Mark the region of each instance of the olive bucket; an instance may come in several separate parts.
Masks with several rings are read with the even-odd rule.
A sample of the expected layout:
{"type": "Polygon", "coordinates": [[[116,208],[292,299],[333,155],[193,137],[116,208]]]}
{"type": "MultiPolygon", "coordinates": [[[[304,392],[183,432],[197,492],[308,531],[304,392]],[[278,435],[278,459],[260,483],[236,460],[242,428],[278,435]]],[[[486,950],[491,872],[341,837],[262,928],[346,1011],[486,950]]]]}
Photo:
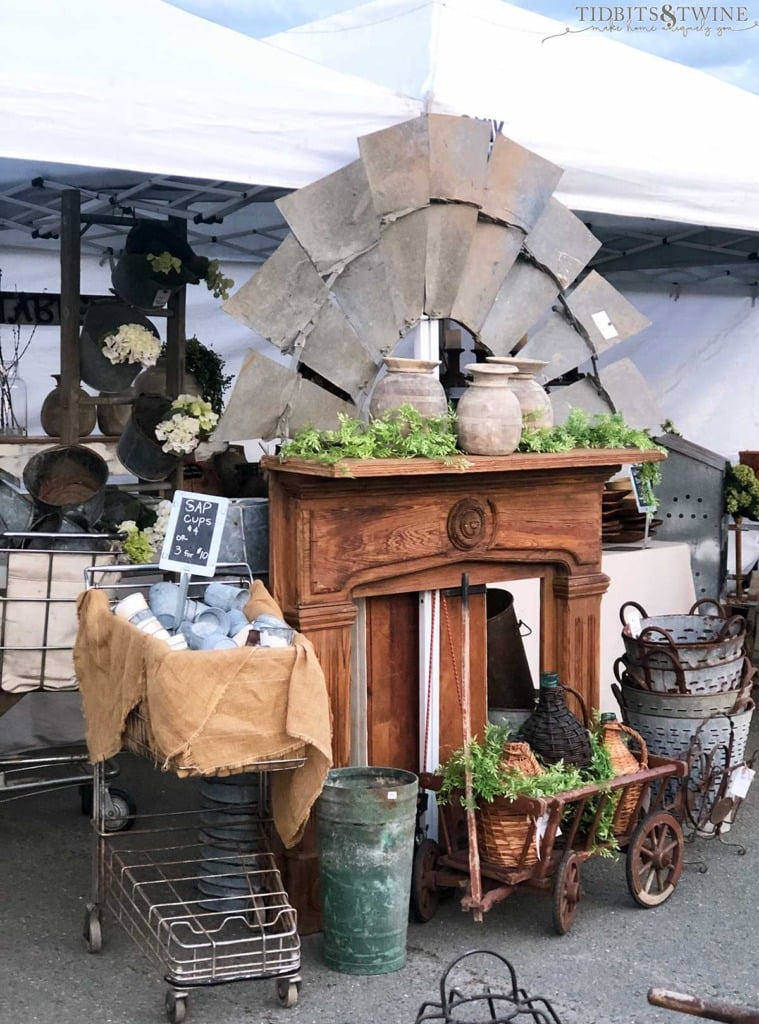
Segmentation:
{"type": "Polygon", "coordinates": [[[23,482],[33,500],[37,512],[44,516],[55,515],[61,518],[65,515],[72,515],[89,528],[97,523],[104,511],[106,486],[108,479],[108,466],[104,459],[91,449],[80,445],[62,445],[42,450],[30,458],[23,470],[23,482]]]}
{"type": "Polygon", "coordinates": [[[405,964],[418,783],[415,774],[403,770],[381,767],[350,767],[330,770],[323,790],[315,805],[315,817],[319,847],[319,872],[323,910],[324,958],[329,966],[344,973],[358,975],[375,975],[399,970],[405,964]]]}
{"type": "Polygon", "coordinates": [[[171,408],[171,399],[160,395],[145,394],[137,396],[133,403],[131,415],[124,428],[117,444],[117,455],[124,468],[139,479],[154,482],[165,480],[180,464],[181,460],[180,456],[163,451],[161,442],[155,437],[155,428],[168,414],[171,408]]]}

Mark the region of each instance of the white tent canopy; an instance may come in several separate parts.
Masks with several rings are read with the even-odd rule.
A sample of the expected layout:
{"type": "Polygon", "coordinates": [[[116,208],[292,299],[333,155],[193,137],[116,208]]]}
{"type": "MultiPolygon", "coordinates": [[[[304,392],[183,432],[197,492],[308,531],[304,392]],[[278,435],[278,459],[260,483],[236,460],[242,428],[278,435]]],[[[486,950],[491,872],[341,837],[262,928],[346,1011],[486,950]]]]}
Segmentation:
{"type": "MultiPolygon", "coordinates": [[[[57,0],[28,0],[0,4],[0,35],[4,44],[0,67],[0,157],[28,161],[40,173],[39,164],[46,162],[297,188],[355,158],[357,136],[417,115],[420,105],[367,80],[335,72],[189,14],[159,0],[77,0],[75,10],[57,0]]],[[[14,167],[0,169],[0,181],[14,171],[14,167]]]]}
{"type": "Polygon", "coordinates": [[[593,31],[577,32],[558,22],[497,0],[375,0],[362,6],[267,38],[268,43],[342,71],[356,73],[423,100],[428,110],[489,118],[503,123],[503,133],[566,169],[556,194],[570,209],[759,231],[759,140],[753,126],[759,121],[759,97],[695,70],[642,52],[593,31]]]}

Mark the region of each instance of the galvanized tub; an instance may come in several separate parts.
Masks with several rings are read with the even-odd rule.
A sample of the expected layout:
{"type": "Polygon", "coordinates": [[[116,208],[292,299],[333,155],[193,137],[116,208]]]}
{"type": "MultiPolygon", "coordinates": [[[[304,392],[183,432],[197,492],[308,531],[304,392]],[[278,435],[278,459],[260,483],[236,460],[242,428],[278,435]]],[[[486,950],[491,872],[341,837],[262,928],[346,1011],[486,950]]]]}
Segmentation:
{"type": "Polygon", "coordinates": [[[720,693],[734,690],[740,686],[747,658],[743,652],[729,661],[720,661],[714,664],[694,667],[685,667],[678,661],[676,649],[669,647],[653,655],[645,655],[637,660],[626,655],[615,662],[614,671],[619,682],[621,670],[629,677],[629,681],[640,689],[661,693],[700,694],[720,693]]]}
{"type": "Polygon", "coordinates": [[[627,602],[620,607],[620,619],[623,625],[622,637],[628,657],[637,663],[646,655],[652,667],[663,667],[655,663],[663,647],[676,649],[678,661],[685,668],[696,668],[714,665],[722,661],[730,661],[745,653],[745,619],[737,615],[727,618],[718,602],[711,599],[702,599],[694,604],[687,615],[666,615],[649,617],[643,608],[635,602],[627,602]],[[632,629],[633,609],[640,617],[639,631],[635,636],[632,629]],[[701,614],[699,608],[712,607],[718,611],[717,615],[701,614]]]}
{"type": "Polygon", "coordinates": [[[259,577],[268,576],[269,566],[269,549],[268,526],[269,504],[267,498],[230,499],[220,544],[218,559],[219,563],[244,564],[249,567],[253,575],[259,577]]]}

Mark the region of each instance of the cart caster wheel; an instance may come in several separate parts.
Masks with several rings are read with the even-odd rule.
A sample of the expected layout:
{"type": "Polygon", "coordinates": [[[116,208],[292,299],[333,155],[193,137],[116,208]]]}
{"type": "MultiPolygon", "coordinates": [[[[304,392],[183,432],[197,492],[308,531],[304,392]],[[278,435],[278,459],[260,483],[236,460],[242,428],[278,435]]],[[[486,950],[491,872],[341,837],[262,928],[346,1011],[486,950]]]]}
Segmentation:
{"type": "Polygon", "coordinates": [[[180,1024],[185,1020],[187,1011],[187,996],[169,989],[165,996],[165,1008],[167,1019],[173,1024],[180,1024]]]}
{"type": "Polygon", "coordinates": [[[292,1008],[297,1004],[299,993],[299,983],[289,979],[282,979],[277,981],[277,997],[281,1006],[285,1008],[292,1008]]]}
{"type": "Polygon", "coordinates": [[[567,851],[563,856],[558,868],[554,883],[552,908],[553,924],[558,934],[564,935],[571,929],[574,919],[577,905],[582,897],[582,891],[580,881],[580,859],[571,851],[567,851]]]}
{"type": "Polygon", "coordinates": [[[434,874],[441,851],[438,843],[430,839],[424,839],[415,850],[413,861],[410,900],[410,908],[412,919],[420,923],[426,923],[430,921],[438,909],[440,894],[439,889],[435,886],[434,874]]]}
{"type": "Polygon", "coordinates": [[[98,905],[88,904],[85,913],[83,928],[83,935],[86,942],[89,952],[95,954],[101,952],[103,943],[100,910],[98,905]]]}
{"type": "Polygon", "coordinates": [[[645,908],[655,907],[666,901],[673,893],[682,871],[684,856],[684,839],[680,823],[669,811],[656,811],[643,819],[637,827],[628,846],[626,868],[626,877],[629,890],[636,903],[645,908]]]}
{"type": "Polygon", "coordinates": [[[107,833],[115,833],[129,830],[133,826],[136,813],[136,806],[130,795],[125,790],[109,787],[105,798],[106,802],[104,813],[103,831],[107,833]]]}

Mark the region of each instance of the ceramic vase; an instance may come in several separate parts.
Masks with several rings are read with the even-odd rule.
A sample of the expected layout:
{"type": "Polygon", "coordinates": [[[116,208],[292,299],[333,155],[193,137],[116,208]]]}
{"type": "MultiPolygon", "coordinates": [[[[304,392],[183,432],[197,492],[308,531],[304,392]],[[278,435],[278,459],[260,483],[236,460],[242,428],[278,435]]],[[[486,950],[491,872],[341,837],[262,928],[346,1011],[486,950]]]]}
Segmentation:
{"type": "Polygon", "coordinates": [[[474,455],[501,456],[513,453],[519,444],[522,428],[522,414],[519,400],[511,388],[510,379],[517,371],[514,367],[493,363],[479,363],[466,366],[466,371],[472,374],[473,380],[460,399],[456,411],[456,423],[459,447],[466,453],[474,455]]]}
{"type": "Polygon", "coordinates": [[[131,417],[132,403],[134,396],[134,391],[130,389],[118,396],[114,396],[107,393],[101,393],[100,397],[108,398],[117,397],[124,398],[129,400],[120,403],[98,402],[96,406],[97,425],[101,433],[106,436],[120,436],[131,417]]]}
{"type": "Polygon", "coordinates": [[[447,415],[448,405],[444,388],[435,374],[436,368],[440,365],[439,361],[396,357],[386,357],[384,361],[387,372],[376,384],[370,403],[369,410],[372,418],[379,418],[389,412],[406,404],[410,405],[424,416],[442,417],[447,415]]]}
{"type": "Polygon", "coordinates": [[[554,415],[550,397],[536,379],[536,374],[548,365],[547,361],[515,357],[496,357],[487,357],[487,363],[512,366],[518,371],[511,379],[511,388],[518,398],[522,412],[523,429],[533,430],[552,427],[554,423],[554,415]]]}
{"type": "MultiPolygon", "coordinates": [[[[60,437],[63,423],[60,375],[51,375],[56,383],[54,389],[47,394],[43,401],[40,411],[40,421],[43,431],[51,437],[60,437]]],[[[90,435],[95,425],[97,413],[94,405],[85,404],[85,400],[89,397],[83,389],[79,388],[78,429],[79,437],[85,437],[90,435]]]]}

